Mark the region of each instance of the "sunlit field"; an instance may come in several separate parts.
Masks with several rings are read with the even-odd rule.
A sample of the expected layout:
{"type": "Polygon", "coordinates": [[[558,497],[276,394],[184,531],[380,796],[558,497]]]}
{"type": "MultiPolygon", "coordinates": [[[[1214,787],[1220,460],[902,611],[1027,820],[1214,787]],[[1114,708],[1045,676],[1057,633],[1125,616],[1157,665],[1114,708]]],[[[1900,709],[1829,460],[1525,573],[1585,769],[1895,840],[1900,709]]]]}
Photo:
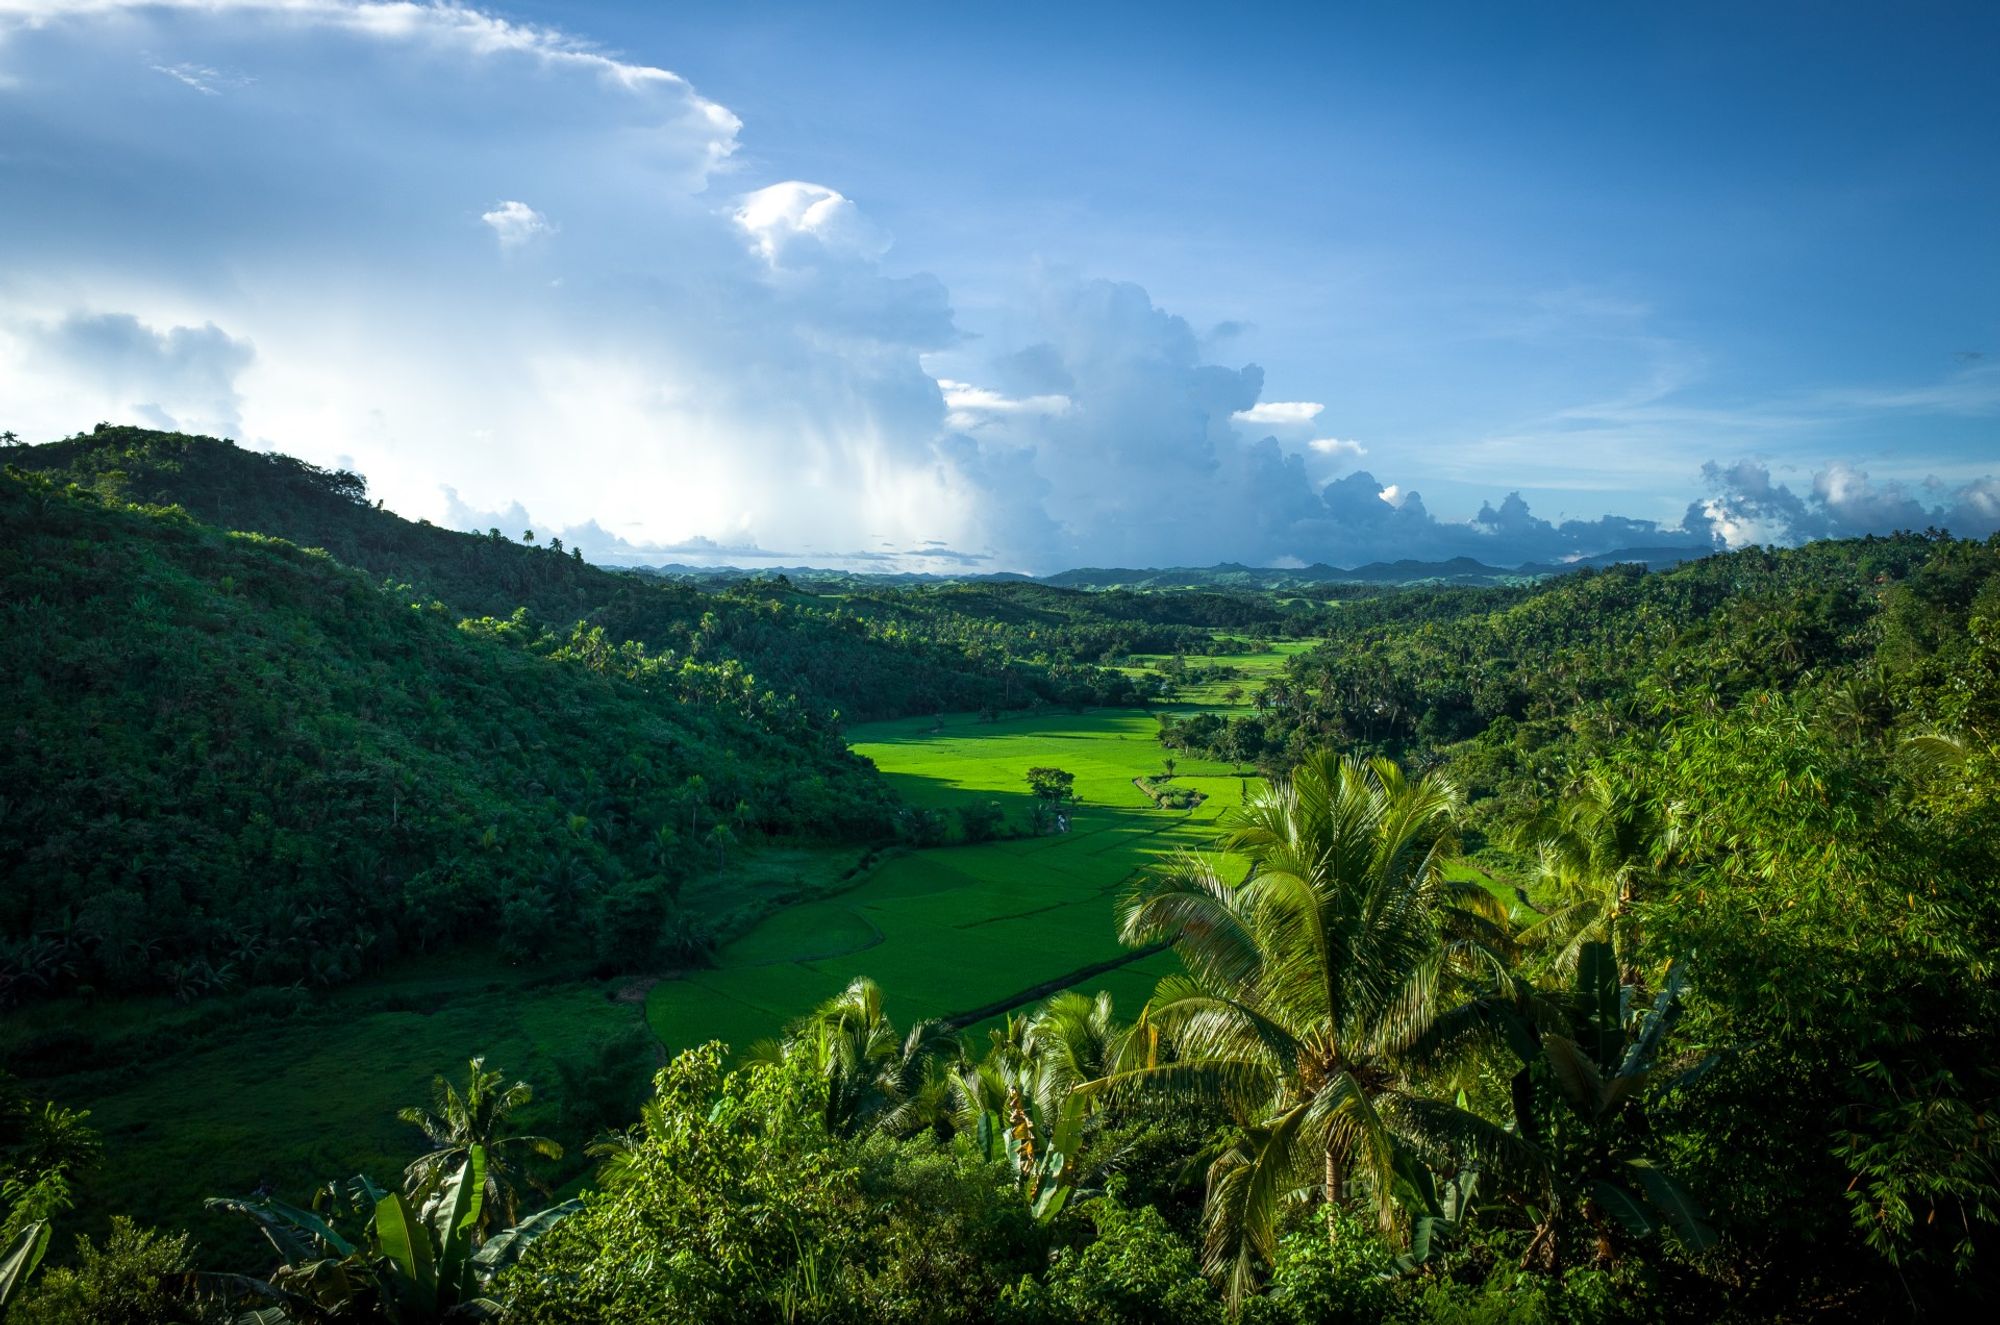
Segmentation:
{"type": "Polygon", "coordinates": [[[915,807],[947,811],[977,802],[996,802],[1007,816],[1007,832],[1025,832],[1031,805],[1024,772],[1048,764],[1075,774],[1079,801],[1067,832],[912,851],[889,858],[848,892],[782,909],[722,949],[713,968],[659,983],[648,1000],[648,1020],[669,1050],[718,1038],[739,1049],[778,1030],[803,1010],[863,974],[882,984],[897,1021],[990,1014],[1072,983],[1085,990],[1110,989],[1121,1006],[1136,1010],[1172,957],[1134,960],[1116,938],[1115,901],[1137,872],[1178,850],[1205,848],[1215,838],[1218,816],[1240,803],[1255,775],[1216,761],[1179,759],[1172,785],[1197,787],[1207,798],[1190,811],[1158,809],[1133,780],[1164,772],[1154,716],[1143,711],[1096,711],[1078,715],[1044,714],[986,722],[966,714],[874,724],[851,729],[853,748],[880,766],[899,795],[915,807]]]}

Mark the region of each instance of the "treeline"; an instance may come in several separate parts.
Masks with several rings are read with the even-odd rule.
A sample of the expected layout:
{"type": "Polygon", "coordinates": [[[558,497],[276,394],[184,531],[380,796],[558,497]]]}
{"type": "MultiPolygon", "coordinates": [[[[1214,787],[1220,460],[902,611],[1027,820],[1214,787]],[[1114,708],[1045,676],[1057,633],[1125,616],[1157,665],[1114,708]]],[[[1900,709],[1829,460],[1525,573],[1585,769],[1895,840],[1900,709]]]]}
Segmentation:
{"type": "MultiPolygon", "coordinates": [[[[873,984],[861,978],[730,1070],[719,1045],[684,1053],[659,1073],[637,1121],[592,1147],[600,1166],[575,1201],[528,1199],[535,1140],[511,1135],[499,1074],[473,1075],[422,1120],[431,1145],[398,1184],[330,1183],[311,1213],[261,1193],[221,1203],[271,1230],[276,1262],[216,1276],[182,1237],[122,1226],[21,1296],[23,1321],[204,1321],[256,1306],[274,1321],[498,1319],[519,1322],[1004,1322],[1008,1325],[1375,1325],[1379,1322],[1734,1322],[1970,1318],[1987,1299],[2000,1196],[1990,1120],[2000,1076],[1994,1050],[1999,686],[1963,705],[1961,731],[1888,750],[1832,739],[1780,699],[1668,726],[1649,763],[1595,767],[1522,841],[1536,867],[1494,890],[1457,860],[1462,803],[1445,778],[1319,753],[1245,805],[1226,847],[1252,866],[1242,880],[1221,856],[1185,856],[1134,884],[1119,910],[1126,943],[1171,945],[1182,965],[1129,1020],[1104,999],[1063,993],[971,1044],[933,1023],[894,1027],[873,984]]],[[[1962,676],[2000,680],[2000,644],[1981,625],[1962,676]]],[[[12,1191],[29,1190],[42,1149],[16,1147],[12,1191]]]]}
{"type": "Polygon", "coordinates": [[[755,838],[872,839],[889,833],[890,798],[870,766],[731,661],[661,660],[587,630],[552,634],[512,617],[464,621],[438,604],[393,594],[333,557],[259,535],[225,533],[174,508],[144,510],[12,470],[0,480],[0,798],[0,1004],[59,991],[167,988],[185,998],[247,984],[337,984],[398,953],[425,952],[466,933],[494,934],[517,961],[580,945],[612,965],[697,955],[703,936],[677,905],[681,883],[755,838]]]}
{"type": "Polygon", "coordinates": [[[1200,655],[1239,649],[1229,638],[1306,637],[1316,632],[1325,610],[1309,604],[1287,609],[1268,596],[1191,591],[1141,593],[1125,590],[1090,592],[1031,583],[981,583],[849,592],[843,607],[892,637],[928,638],[987,651],[1002,648],[1014,656],[1047,666],[1114,665],[1133,654],[1200,655]]]}
{"type": "Polygon", "coordinates": [[[71,440],[9,450],[8,464],[135,505],[177,505],[216,527],[261,532],[328,553],[419,601],[435,601],[461,616],[506,618],[524,607],[533,623],[565,634],[579,620],[617,642],[636,641],[654,654],[704,665],[734,664],[824,726],[933,712],[1136,702],[1129,679],[1100,664],[1128,652],[1205,651],[1215,626],[1273,629],[1286,615],[1251,597],[1213,594],[1094,595],[1027,584],[818,595],[780,580],[736,581],[714,594],[675,579],[605,570],[548,544],[515,542],[522,530],[467,534],[403,520],[367,500],[365,479],[348,471],[326,471],[287,456],[243,450],[226,440],[102,425],[71,440]]]}
{"type": "Polygon", "coordinates": [[[1255,696],[1255,712],[1228,719],[1208,714],[1164,725],[1162,739],[1170,747],[1279,768],[1324,746],[1374,751],[1453,769],[1476,799],[1498,795],[1518,816],[1572,779],[1593,759],[1678,713],[1718,712],[1757,694],[1811,694],[1879,730],[1898,714],[1906,726],[1937,718],[1924,659],[1966,637],[1975,598],[2000,567],[2000,548],[1936,535],[1907,534],[1781,549],[1752,548],[1650,573],[1636,566],[1581,572],[1525,588],[1412,590],[1342,605],[1316,648],[1295,658],[1255,696]]]}

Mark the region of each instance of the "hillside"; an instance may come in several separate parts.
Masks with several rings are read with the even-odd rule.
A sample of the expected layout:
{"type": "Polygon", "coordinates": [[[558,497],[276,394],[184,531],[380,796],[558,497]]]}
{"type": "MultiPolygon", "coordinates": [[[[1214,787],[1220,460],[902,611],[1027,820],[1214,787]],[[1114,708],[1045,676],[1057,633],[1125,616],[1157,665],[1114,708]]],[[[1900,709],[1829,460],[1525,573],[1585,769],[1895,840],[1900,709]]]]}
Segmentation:
{"type": "MultiPolygon", "coordinates": [[[[1267,688],[1260,711],[1223,725],[1205,719],[1177,731],[1181,745],[1279,763],[1327,743],[1377,749],[1400,756],[1429,752],[1484,736],[1491,747],[1515,749],[1522,769],[1548,765],[1540,747],[1554,740],[1577,754],[1663,714],[1727,707],[1754,693],[1855,683],[1855,702],[1874,711],[1938,712],[1921,666],[1925,657],[1966,634],[1974,602],[1997,575],[1991,545],[1912,535],[1778,549],[1751,548],[1649,573],[1637,565],[1576,573],[1525,587],[1416,589],[1353,604],[1329,620],[1325,639],[1267,688]]],[[[1488,767],[1474,786],[1490,787],[1488,767]]]]}
{"type": "Polygon", "coordinates": [[[497,530],[481,536],[405,520],[369,501],[361,475],[320,469],[286,455],[246,450],[221,439],[103,425],[69,440],[9,450],[7,464],[120,501],[144,505],[176,505],[217,528],[254,531],[326,551],[338,560],[462,616],[505,616],[525,607],[533,620],[565,632],[581,620],[613,641],[637,641],[653,652],[705,663],[738,662],[768,691],[796,698],[806,715],[823,725],[957,709],[1012,708],[1035,702],[1128,702],[1132,694],[1122,678],[1063,657],[1026,661],[1007,645],[969,650],[941,638],[949,633],[888,630],[844,609],[844,599],[766,579],[736,583],[715,594],[676,579],[603,569],[549,547],[517,543],[497,530]]]}
{"type": "Polygon", "coordinates": [[[186,995],[246,983],[337,983],[400,952],[429,950],[469,932],[493,933],[522,958],[562,946],[594,946],[606,961],[646,961],[673,921],[678,883],[737,837],[869,838],[885,831],[888,797],[870,767],[728,668],[682,662],[664,677],[652,659],[605,649],[597,636],[549,636],[517,620],[473,619],[383,588],[332,556],[261,535],[226,533],[177,509],[139,509],[12,470],[0,480],[0,721],[5,812],[0,818],[0,1001],[85,985],[116,990],[164,986],[186,995]]]}

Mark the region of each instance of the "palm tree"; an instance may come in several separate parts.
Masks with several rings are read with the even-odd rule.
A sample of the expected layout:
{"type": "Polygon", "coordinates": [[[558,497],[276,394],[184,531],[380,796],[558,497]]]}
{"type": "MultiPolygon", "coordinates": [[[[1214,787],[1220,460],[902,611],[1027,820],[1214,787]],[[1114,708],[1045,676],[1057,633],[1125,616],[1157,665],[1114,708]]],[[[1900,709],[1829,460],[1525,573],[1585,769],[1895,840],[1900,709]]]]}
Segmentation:
{"type": "Polygon", "coordinates": [[[1051,996],[1023,1024],[1020,1036],[1021,1055],[1035,1066],[1034,1086],[1041,1108],[1053,1117],[1071,1092],[1084,1085],[1143,1064],[1154,1029],[1148,1026],[1122,1026],[1114,1017],[1111,993],[1101,990],[1094,998],[1071,990],[1051,996]]]}
{"type": "Polygon", "coordinates": [[[827,1083],[826,1123],[830,1131],[850,1136],[873,1128],[896,1134],[909,1134],[940,1122],[945,1110],[944,1076],[933,1068],[939,1055],[957,1047],[944,1021],[924,1020],[900,1036],[885,1011],[881,989],[867,977],[857,977],[842,991],[791,1026],[781,1043],[757,1045],[752,1054],[768,1059],[805,1059],[827,1083]]]}
{"type": "Polygon", "coordinates": [[[1595,769],[1548,814],[1528,827],[1518,839],[1536,858],[1532,887],[1542,900],[1542,915],[1521,931],[1521,941],[1548,954],[1551,966],[1565,978],[1574,974],[1585,943],[1608,943],[1624,962],[1634,946],[1629,929],[1629,907],[1636,894],[1668,864],[1676,842],[1674,806],[1662,806],[1629,780],[1601,769],[1595,769]]]}
{"type": "Polygon", "coordinates": [[[1259,1260],[1273,1259],[1281,1205],[1320,1194],[1333,1214],[1359,1177],[1385,1234],[1396,1235],[1398,1179],[1424,1156],[1512,1150],[1503,1130],[1413,1090],[1404,1055],[1437,1014],[1441,989],[1455,968],[1491,962],[1506,938],[1502,908],[1482,887],[1447,877],[1456,793],[1434,776],[1412,781],[1394,764],[1320,754],[1308,758],[1288,780],[1254,794],[1227,846],[1250,861],[1249,877],[1232,884],[1215,857],[1188,855],[1138,885],[1123,906],[1121,938],[1130,945],[1170,941],[1188,972],[1162,980],[1146,1015],[1172,1038],[1173,1059],[1114,1072],[1085,1090],[1160,1089],[1220,1100],[1244,1127],[1244,1140],[1210,1165],[1204,1264],[1240,1302],[1259,1260]]]}
{"type": "Polygon", "coordinates": [[[482,1147],[485,1154],[485,1188],[479,1228],[482,1234],[492,1222],[497,1208],[509,1226],[517,1222],[517,1193],[513,1183],[518,1167],[512,1156],[521,1152],[551,1160],[561,1158],[562,1146],[546,1136],[512,1134],[507,1130],[512,1115],[532,1101],[532,1088],[521,1080],[503,1088],[504,1073],[486,1069],[483,1055],[469,1060],[466,1090],[462,1093],[442,1075],[434,1077],[432,1109],[406,1108],[397,1113],[400,1120],[420,1127],[435,1148],[411,1163],[405,1170],[406,1187],[413,1198],[440,1191],[446,1178],[463,1166],[472,1147],[482,1147]]]}

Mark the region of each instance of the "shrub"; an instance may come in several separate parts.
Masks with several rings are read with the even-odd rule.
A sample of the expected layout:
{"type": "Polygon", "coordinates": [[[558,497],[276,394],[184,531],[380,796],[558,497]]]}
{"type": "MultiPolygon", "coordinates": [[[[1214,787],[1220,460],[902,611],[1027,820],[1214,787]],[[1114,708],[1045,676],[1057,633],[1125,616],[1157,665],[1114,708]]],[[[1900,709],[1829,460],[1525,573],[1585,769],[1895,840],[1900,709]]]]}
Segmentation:
{"type": "Polygon", "coordinates": [[[10,1325],[190,1325],[205,1318],[185,1290],[185,1280],[193,1268],[193,1250],[188,1235],[167,1236],[121,1216],[113,1218],[109,1235],[101,1246],[79,1237],[77,1265],[48,1269],[30,1294],[7,1314],[10,1325]]]}

